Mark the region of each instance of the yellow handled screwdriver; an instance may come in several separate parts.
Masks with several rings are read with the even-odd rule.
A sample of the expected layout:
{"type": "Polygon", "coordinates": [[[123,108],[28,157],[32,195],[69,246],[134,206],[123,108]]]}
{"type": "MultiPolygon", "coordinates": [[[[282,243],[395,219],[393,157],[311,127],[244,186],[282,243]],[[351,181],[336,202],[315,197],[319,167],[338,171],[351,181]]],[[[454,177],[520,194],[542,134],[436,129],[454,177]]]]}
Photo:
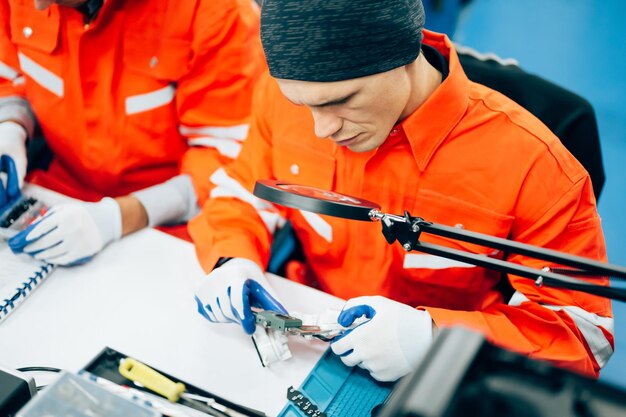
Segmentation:
{"type": "MultiPolygon", "coordinates": [[[[119,371],[121,375],[130,380],[140,384],[146,388],[166,398],[171,402],[181,404],[215,417],[246,417],[245,414],[238,412],[218,403],[212,398],[199,397],[185,392],[185,385],[179,382],[175,382],[166,377],[148,366],[132,358],[126,358],[119,364],[119,371]],[[196,399],[186,398],[188,396],[193,397],[202,398],[202,402],[196,399]]],[[[256,411],[250,410],[253,415],[264,416],[264,414],[256,411]]]]}

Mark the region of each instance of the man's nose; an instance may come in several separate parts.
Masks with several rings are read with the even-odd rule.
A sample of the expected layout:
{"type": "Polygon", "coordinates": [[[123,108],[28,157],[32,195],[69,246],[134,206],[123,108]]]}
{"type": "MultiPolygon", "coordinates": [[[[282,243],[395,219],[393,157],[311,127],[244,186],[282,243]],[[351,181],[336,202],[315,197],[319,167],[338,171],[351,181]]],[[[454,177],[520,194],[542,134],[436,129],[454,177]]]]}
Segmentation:
{"type": "Polygon", "coordinates": [[[341,130],[343,122],[341,118],[335,115],[331,112],[323,109],[311,109],[314,121],[314,125],[315,135],[320,138],[326,138],[331,136],[341,130]]]}

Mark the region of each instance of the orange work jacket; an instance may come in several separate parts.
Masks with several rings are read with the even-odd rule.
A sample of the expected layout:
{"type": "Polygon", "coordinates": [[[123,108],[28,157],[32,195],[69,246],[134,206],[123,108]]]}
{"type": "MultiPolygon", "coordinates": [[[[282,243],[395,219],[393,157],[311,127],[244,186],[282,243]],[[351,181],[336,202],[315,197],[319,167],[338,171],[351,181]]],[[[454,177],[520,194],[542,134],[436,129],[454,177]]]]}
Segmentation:
{"type": "Polygon", "coordinates": [[[35,11],[32,0],[0,0],[0,66],[16,76],[0,78],[0,97],[21,96],[28,100],[55,157],[42,184],[82,199],[98,199],[104,195],[118,196],[162,182],[181,172],[191,174],[200,200],[208,194],[208,177],[213,170],[236,155],[247,132],[253,85],[264,65],[258,34],[258,11],[250,0],[129,1],[107,0],[93,22],[85,24],[83,15],[74,9],[53,4],[45,11],[35,11]]]}
{"type": "MultiPolygon", "coordinates": [[[[505,300],[497,285],[505,278],[500,273],[418,252],[405,252],[399,244],[388,245],[377,223],[354,221],[274,206],[251,195],[256,180],[270,178],[327,189],[377,202],[385,213],[402,214],[404,210],[430,221],[605,261],[604,240],[589,177],[583,168],[541,122],[503,95],[466,79],[451,42],[443,35],[426,32],[424,42],[438,49],[449,62],[449,75],[424,104],[391,131],[386,141],[378,149],[359,154],[314,136],[313,118],[306,108],[293,105],[282,96],[275,82],[267,76],[258,87],[250,133],[238,161],[211,176],[216,186],[201,215],[190,223],[189,231],[196,244],[198,257],[208,272],[220,257],[243,257],[267,265],[272,232],[285,218],[290,220],[302,244],[311,278],[320,289],[345,299],[366,295],[380,295],[428,310],[437,326],[464,325],[480,331],[497,344],[595,376],[613,352],[612,314],[609,300],[572,291],[536,286],[532,280],[514,276],[507,277],[515,292],[512,299],[505,300]]],[[[500,258],[504,255],[479,246],[423,233],[420,240],[500,258]]],[[[512,255],[508,260],[540,268],[546,264],[512,255]]]]}

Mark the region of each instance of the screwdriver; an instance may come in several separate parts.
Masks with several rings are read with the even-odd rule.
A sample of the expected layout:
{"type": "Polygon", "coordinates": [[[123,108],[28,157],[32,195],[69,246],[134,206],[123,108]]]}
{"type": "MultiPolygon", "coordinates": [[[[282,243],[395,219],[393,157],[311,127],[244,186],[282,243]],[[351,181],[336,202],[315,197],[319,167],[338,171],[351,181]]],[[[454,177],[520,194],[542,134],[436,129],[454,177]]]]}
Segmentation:
{"type": "MultiPolygon", "coordinates": [[[[218,403],[214,399],[198,396],[185,392],[185,385],[179,382],[175,382],[166,377],[148,366],[132,358],[127,358],[121,361],[119,368],[120,374],[126,378],[142,385],[146,388],[164,397],[173,403],[178,403],[215,417],[245,417],[245,414],[238,412],[218,403]]],[[[259,416],[264,416],[264,414],[254,410],[250,410],[250,415],[259,416]]]]}

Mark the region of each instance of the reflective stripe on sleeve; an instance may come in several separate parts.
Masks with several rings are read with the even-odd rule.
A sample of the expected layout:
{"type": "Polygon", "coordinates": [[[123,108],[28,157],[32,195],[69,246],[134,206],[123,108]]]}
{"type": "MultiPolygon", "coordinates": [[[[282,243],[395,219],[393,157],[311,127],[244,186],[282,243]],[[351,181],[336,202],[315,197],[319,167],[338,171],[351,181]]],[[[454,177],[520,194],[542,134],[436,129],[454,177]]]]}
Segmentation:
{"type": "Polygon", "coordinates": [[[21,70],[41,86],[57,96],[62,98],[64,95],[64,83],[63,79],[26,56],[20,52],[18,55],[21,70]]]}
{"type": "Polygon", "coordinates": [[[147,111],[169,104],[173,99],[175,95],[175,88],[171,85],[167,86],[151,92],[127,97],[125,102],[126,114],[130,115],[147,111]]]}
{"type": "Polygon", "coordinates": [[[229,157],[233,159],[239,155],[241,148],[241,143],[235,140],[224,138],[202,137],[196,137],[188,139],[188,144],[191,146],[200,146],[205,147],[214,148],[221,154],[225,156],[229,157]]]}
{"type": "MultiPolygon", "coordinates": [[[[543,304],[539,303],[544,307],[554,311],[565,311],[572,319],[585,339],[599,366],[603,367],[613,353],[613,348],[602,331],[598,326],[612,334],[614,333],[614,322],[613,318],[600,316],[594,313],[590,313],[579,307],[573,306],[558,306],[543,304]]],[[[531,302],[526,296],[519,292],[515,292],[508,305],[518,306],[525,302],[531,302]]]]}
{"type": "Polygon", "coordinates": [[[0,62],[0,78],[3,78],[12,81],[16,79],[18,77],[19,73],[13,68],[1,61],[0,62]]]}
{"type": "Polygon", "coordinates": [[[414,254],[408,253],[404,255],[403,268],[408,269],[416,268],[429,269],[465,268],[473,268],[476,266],[470,264],[450,259],[448,259],[434,255],[422,254],[414,254]]]}
{"type": "Polygon", "coordinates": [[[210,181],[216,186],[211,191],[210,198],[228,197],[240,199],[254,207],[264,223],[269,232],[273,234],[277,227],[281,227],[286,223],[286,219],[280,215],[274,206],[258,198],[248,191],[238,182],[227,174],[223,168],[219,168],[210,176],[210,181]]]}
{"type": "Polygon", "coordinates": [[[230,126],[225,127],[219,126],[200,126],[194,127],[182,125],[179,128],[180,134],[184,136],[191,136],[195,135],[202,136],[207,136],[215,138],[224,138],[242,141],[247,137],[249,126],[248,124],[244,124],[240,125],[230,126]]]}
{"type": "Polygon", "coordinates": [[[304,218],[313,229],[314,231],[328,242],[331,243],[332,241],[332,226],[327,222],[323,218],[317,214],[308,211],[298,210],[304,218]]]}

